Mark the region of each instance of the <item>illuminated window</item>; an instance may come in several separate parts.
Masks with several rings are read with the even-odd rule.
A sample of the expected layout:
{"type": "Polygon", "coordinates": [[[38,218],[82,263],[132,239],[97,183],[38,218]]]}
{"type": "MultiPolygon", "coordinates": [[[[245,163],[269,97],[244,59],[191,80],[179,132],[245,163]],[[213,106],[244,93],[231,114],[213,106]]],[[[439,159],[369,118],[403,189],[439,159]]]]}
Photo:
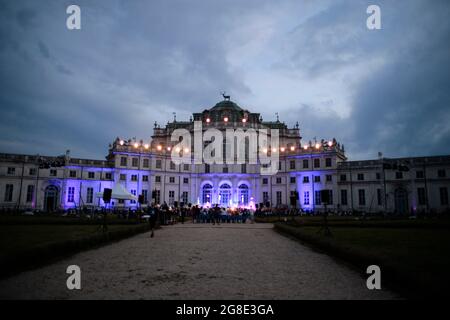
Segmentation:
{"type": "Polygon", "coordinates": [[[239,203],[245,205],[247,205],[248,204],[249,194],[248,186],[246,184],[242,184],[238,187],[239,191],[239,203]]]}
{"type": "Polygon", "coordinates": [[[212,185],[210,184],[205,184],[202,189],[202,204],[211,203],[212,199],[211,201],[212,189],[212,185]]]}

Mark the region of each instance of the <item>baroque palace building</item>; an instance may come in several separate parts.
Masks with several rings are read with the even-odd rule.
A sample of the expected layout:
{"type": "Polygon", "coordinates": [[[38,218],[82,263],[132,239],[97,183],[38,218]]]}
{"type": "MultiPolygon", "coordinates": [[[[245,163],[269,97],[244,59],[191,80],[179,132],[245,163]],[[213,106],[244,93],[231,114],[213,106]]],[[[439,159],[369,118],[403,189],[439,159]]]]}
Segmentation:
{"type": "MultiPolygon", "coordinates": [[[[48,211],[85,207],[104,207],[103,199],[96,194],[119,183],[133,195],[143,195],[144,203],[190,204],[207,206],[218,203],[222,206],[242,206],[254,208],[259,205],[275,207],[301,208],[307,211],[322,211],[325,207],[322,200],[323,190],[328,190],[329,200],[327,209],[343,211],[386,212],[405,213],[427,211],[443,212],[449,210],[450,156],[419,157],[357,161],[348,161],[343,146],[334,139],[302,143],[298,124],[293,128],[289,128],[281,121],[264,121],[259,113],[253,113],[240,107],[226,96],[226,99],[200,113],[194,113],[190,121],[171,121],[163,128],[155,124],[152,140],[147,142],[117,138],[110,146],[106,160],[95,160],[71,158],[69,154],[58,157],[10,154],[0,154],[0,208],[27,208],[48,211]],[[187,163],[177,164],[172,161],[171,154],[176,145],[170,138],[175,129],[185,129],[194,134],[194,121],[201,121],[203,131],[214,128],[224,131],[228,128],[255,129],[279,129],[279,146],[262,151],[269,154],[278,153],[277,173],[272,175],[261,175],[261,163],[225,164],[187,163]]],[[[138,207],[137,201],[122,201],[112,199],[111,207],[138,207]]],[[[178,150],[189,153],[193,150],[178,150]]]]}

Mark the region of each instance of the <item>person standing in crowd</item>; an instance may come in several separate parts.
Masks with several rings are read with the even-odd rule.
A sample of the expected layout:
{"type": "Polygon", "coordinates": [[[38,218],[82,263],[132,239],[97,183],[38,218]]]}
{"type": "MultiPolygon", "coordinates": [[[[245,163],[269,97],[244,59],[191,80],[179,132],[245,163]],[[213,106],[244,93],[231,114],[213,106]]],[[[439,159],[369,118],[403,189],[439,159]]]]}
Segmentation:
{"type": "Polygon", "coordinates": [[[154,236],[154,231],[157,219],[158,214],[158,210],[156,206],[153,204],[151,207],[147,208],[147,212],[149,216],[149,221],[151,232],[151,233],[150,237],[153,238],[154,236]]]}
{"type": "Polygon", "coordinates": [[[186,212],[186,208],[182,207],[184,208],[181,208],[181,223],[184,224],[186,212]]]}

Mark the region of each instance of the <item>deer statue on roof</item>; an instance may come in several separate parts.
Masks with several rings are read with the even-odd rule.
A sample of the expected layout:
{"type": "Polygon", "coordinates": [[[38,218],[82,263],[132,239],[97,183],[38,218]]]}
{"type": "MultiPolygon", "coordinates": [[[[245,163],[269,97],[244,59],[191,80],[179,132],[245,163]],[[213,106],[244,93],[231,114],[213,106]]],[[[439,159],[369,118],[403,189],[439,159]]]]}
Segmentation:
{"type": "Polygon", "coordinates": [[[224,100],[230,101],[230,95],[225,95],[226,92],[224,92],[226,91],[222,92],[222,97],[223,95],[224,100]]]}

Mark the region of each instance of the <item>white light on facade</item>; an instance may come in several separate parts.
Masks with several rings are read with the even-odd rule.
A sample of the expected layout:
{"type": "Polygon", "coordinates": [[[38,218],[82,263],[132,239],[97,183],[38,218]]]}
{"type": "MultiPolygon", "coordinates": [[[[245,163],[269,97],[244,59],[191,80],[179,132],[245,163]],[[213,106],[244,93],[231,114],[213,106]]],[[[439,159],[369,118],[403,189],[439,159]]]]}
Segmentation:
{"type": "Polygon", "coordinates": [[[136,141],[134,144],[135,149],[136,148],[140,147],[139,146],[139,145],[136,141]]]}
{"type": "Polygon", "coordinates": [[[124,140],[120,140],[120,145],[123,146],[124,144],[124,140]]]}
{"type": "Polygon", "coordinates": [[[162,150],[162,146],[160,145],[158,145],[157,148],[158,151],[161,151],[162,150]]]}
{"type": "Polygon", "coordinates": [[[228,120],[228,117],[225,117],[224,120],[224,122],[228,122],[229,118],[228,120]]]}

